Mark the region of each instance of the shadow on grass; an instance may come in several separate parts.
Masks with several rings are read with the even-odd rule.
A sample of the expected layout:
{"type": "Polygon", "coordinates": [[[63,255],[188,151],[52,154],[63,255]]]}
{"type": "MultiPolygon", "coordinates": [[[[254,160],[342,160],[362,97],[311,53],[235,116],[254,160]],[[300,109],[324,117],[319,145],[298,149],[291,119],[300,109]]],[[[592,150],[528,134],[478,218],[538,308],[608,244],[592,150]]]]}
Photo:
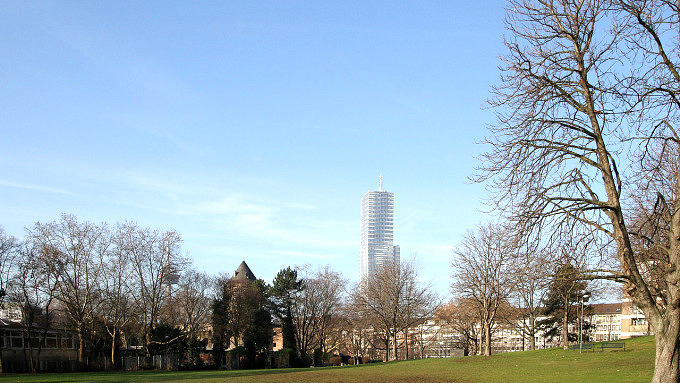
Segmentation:
{"type": "Polygon", "coordinates": [[[263,375],[276,375],[293,374],[305,372],[342,369],[368,367],[387,364],[385,363],[372,364],[352,366],[313,368],[264,369],[254,370],[221,370],[177,371],[123,371],[99,372],[53,373],[23,374],[12,374],[0,375],[0,382],[24,382],[28,383],[47,382],[64,382],[95,383],[118,382],[150,382],[195,381],[216,380],[240,377],[251,377],[263,375]]]}

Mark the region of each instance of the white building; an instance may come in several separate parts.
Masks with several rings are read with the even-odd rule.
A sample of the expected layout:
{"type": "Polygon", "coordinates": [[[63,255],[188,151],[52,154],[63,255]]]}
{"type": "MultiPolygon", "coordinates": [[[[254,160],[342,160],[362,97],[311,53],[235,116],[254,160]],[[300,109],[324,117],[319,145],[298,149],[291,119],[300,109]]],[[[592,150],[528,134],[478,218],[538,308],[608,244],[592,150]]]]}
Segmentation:
{"type": "Polygon", "coordinates": [[[622,320],[624,316],[622,310],[623,303],[611,303],[607,304],[595,304],[591,306],[592,312],[584,321],[590,324],[589,335],[590,340],[596,342],[613,341],[621,339],[631,338],[630,334],[622,334],[621,330],[622,324],[622,320]]]}
{"type": "Polygon", "coordinates": [[[379,190],[367,192],[362,198],[361,209],[360,266],[360,279],[362,283],[375,272],[379,267],[387,262],[400,262],[400,248],[393,244],[394,224],[394,194],[384,190],[382,184],[382,176],[380,176],[379,190]]]}

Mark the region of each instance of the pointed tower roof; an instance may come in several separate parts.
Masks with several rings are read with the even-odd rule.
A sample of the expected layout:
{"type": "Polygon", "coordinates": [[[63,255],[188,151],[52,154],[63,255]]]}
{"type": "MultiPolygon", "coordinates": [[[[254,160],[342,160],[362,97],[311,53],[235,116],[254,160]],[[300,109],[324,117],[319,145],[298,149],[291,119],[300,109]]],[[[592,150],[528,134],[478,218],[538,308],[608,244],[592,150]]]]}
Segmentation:
{"type": "Polygon", "coordinates": [[[242,262],[239,266],[234,272],[233,279],[254,281],[257,279],[256,278],[253,273],[248,266],[245,261],[242,261],[242,262]]]}

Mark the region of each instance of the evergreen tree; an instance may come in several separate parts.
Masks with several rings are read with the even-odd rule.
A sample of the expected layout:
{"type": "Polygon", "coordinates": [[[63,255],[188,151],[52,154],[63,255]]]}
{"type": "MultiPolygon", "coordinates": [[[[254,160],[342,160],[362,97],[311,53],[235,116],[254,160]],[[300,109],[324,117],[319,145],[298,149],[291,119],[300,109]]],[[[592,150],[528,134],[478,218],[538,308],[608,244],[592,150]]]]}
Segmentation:
{"type": "Polygon", "coordinates": [[[239,360],[237,368],[246,368],[257,367],[257,356],[268,351],[271,340],[272,325],[270,312],[266,309],[268,298],[266,293],[269,289],[263,280],[254,280],[250,285],[244,286],[238,282],[229,279],[221,281],[220,295],[213,303],[213,353],[218,366],[224,361],[225,350],[233,346],[237,349],[245,350],[244,364],[240,364],[240,351],[234,356],[239,360]]]}
{"type": "Polygon", "coordinates": [[[224,360],[225,352],[230,334],[228,330],[229,316],[229,312],[228,308],[232,297],[232,290],[226,288],[226,281],[222,280],[218,282],[221,288],[218,296],[214,301],[212,305],[213,346],[213,356],[216,366],[219,368],[224,360]]]}
{"type": "Polygon", "coordinates": [[[270,312],[263,308],[261,308],[253,312],[253,320],[251,328],[244,335],[244,344],[246,355],[247,367],[254,368],[262,368],[266,367],[266,359],[257,355],[265,355],[272,341],[272,318],[270,312]]]}
{"type": "Polygon", "coordinates": [[[297,270],[288,268],[280,270],[273,281],[272,285],[269,290],[271,312],[280,322],[282,327],[283,343],[284,349],[292,349],[291,358],[297,354],[295,335],[295,329],[292,316],[292,310],[293,300],[296,294],[304,289],[304,283],[302,279],[298,279],[297,270]]]}
{"type": "MultiPolygon", "coordinates": [[[[569,331],[569,324],[578,324],[579,314],[579,305],[583,298],[586,291],[587,283],[579,278],[579,271],[568,261],[556,268],[550,284],[548,293],[543,302],[545,306],[543,313],[547,318],[538,322],[539,326],[545,331],[545,336],[550,340],[561,335],[562,345],[567,350],[570,341],[577,341],[577,334],[569,331]]],[[[590,306],[586,306],[585,311],[591,310],[590,306]]],[[[586,325],[582,328],[586,331],[586,325]]]]}

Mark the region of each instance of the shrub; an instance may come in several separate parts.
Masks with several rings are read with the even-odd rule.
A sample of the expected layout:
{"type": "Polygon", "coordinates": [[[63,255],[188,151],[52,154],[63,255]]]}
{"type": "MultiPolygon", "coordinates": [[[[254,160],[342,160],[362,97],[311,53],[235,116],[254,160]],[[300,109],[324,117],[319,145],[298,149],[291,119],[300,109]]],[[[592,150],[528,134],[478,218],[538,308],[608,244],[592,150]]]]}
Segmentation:
{"type": "Polygon", "coordinates": [[[336,355],[334,355],[329,358],[329,364],[332,366],[339,366],[342,364],[342,360],[340,356],[336,355]]]}
{"type": "Polygon", "coordinates": [[[275,368],[286,368],[291,367],[291,358],[294,353],[294,350],[289,348],[285,348],[275,352],[274,355],[275,368]]]}
{"type": "Polygon", "coordinates": [[[329,365],[330,361],[330,354],[326,352],[324,352],[319,348],[314,350],[314,366],[321,367],[329,365]]]}

